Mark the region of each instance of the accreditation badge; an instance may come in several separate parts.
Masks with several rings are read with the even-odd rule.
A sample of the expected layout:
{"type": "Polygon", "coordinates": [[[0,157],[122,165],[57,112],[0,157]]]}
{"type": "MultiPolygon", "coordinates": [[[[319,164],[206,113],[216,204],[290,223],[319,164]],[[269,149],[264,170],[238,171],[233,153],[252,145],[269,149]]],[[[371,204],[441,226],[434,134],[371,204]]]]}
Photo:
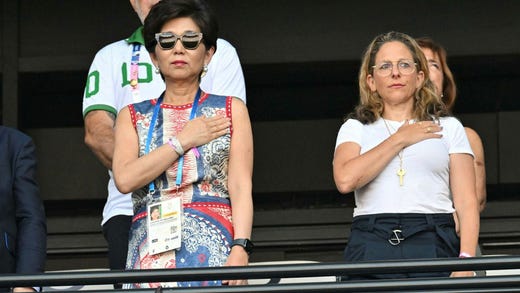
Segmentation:
{"type": "Polygon", "coordinates": [[[181,197],[172,198],[146,205],[148,214],[147,218],[148,238],[148,250],[150,255],[156,254],[171,250],[178,249],[181,247],[181,231],[182,209],[182,202],[181,197]]]}

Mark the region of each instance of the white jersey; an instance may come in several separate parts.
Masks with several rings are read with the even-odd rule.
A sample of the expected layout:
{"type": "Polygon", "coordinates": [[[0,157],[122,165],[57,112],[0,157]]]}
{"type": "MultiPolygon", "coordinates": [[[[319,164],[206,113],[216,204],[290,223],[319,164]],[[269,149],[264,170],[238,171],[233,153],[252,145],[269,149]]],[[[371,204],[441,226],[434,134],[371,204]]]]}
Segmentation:
{"type": "MultiPolygon", "coordinates": [[[[354,216],[385,213],[450,213],[454,212],[453,204],[450,190],[449,173],[450,154],[460,153],[473,154],[462,125],[456,118],[450,117],[440,118],[440,123],[443,128],[441,132],[442,136],[440,139],[428,139],[405,148],[401,153],[403,166],[406,171],[401,187],[397,171],[400,167],[400,160],[397,155],[373,180],[361,188],[355,191],[355,198],[356,206],[354,210],[354,216]]],[[[362,154],[377,146],[390,136],[389,132],[382,118],[370,124],[364,124],[354,119],[347,120],[340,129],[336,143],[336,148],[341,144],[347,142],[353,142],[361,146],[361,154],[362,154]]],[[[386,120],[393,134],[404,122],[386,120]]]]}
{"type": "MultiPolygon", "coordinates": [[[[120,110],[129,104],[158,97],[165,90],[165,85],[159,73],[155,73],[155,68],[145,47],[142,32],[142,26],[130,38],[110,44],[100,50],[96,55],[90,67],[83,98],[83,116],[93,110],[104,110],[112,113],[116,116],[120,110]],[[130,83],[132,78],[130,73],[134,44],[140,44],[138,66],[138,85],[134,91],[130,83]]],[[[235,49],[230,43],[222,39],[217,39],[217,49],[208,67],[208,71],[202,79],[200,85],[203,91],[214,94],[229,96],[234,96],[246,101],[245,83],[239,59],[235,49]]],[[[112,217],[118,215],[133,215],[133,208],[130,194],[122,194],[117,190],[111,170],[109,171],[108,196],[103,212],[102,225],[112,217]]]]}

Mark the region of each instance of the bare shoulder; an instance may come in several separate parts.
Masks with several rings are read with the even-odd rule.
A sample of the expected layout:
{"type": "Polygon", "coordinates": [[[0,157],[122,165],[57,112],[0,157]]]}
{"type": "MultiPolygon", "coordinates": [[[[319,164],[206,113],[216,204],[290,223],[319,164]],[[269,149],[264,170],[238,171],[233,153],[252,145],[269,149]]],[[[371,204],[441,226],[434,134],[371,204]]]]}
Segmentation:
{"type": "Polygon", "coordinates": [[[484,147],[482,141],[480,137],[476,131],[468,127],[464,127],[471,148],[475,156],[476,163],[483,164],[484,160],[484,147]]]}
{"type": "Polygon", "coordinates": [[[232,97],[232,101],[231,106],[233,115],[248,115],[248,110],[246,105],[242,99],[236,97],[232,97]]]}
{"type": "Polygon", "coordinates": [[[472,144],[477,143],[482,144],[481,138],[480,137],[478,133],[473,129],[468,127],[464,127],[466,134],[471,145],[472,144]]]}
{"type": "Polygon", "coordinates": [[[237,97],[232,96],[231,98],[232,102],[232,105],[235,106],[242,107],[246,108],[246,106],[245,102],[241,99],[237,97]]]}

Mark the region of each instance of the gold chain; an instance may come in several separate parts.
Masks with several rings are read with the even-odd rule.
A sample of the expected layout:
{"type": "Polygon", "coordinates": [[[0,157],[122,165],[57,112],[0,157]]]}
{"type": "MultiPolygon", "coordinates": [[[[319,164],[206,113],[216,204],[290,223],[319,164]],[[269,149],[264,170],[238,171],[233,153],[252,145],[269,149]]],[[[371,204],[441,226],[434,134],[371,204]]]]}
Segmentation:
{"type": "MultiPolygon", "coordinates": [[[[400,186],[403,186],[404,182],[403,183],[403,178],[406,173],[405,169],[403,167],[403,158],[404,148],[397,154],[400,161],[400,165],[399,168],[396,173],[399,178],[399,182],[400,186]]],[[[390,137],[393,134],[391,130],[390,131],[390,127],[387,122],[386,119],[382,118],[390,137]]],[[[393,129],[395,134],[396,130],[395,131],[392,127],[392,131],[393,129]]]]}

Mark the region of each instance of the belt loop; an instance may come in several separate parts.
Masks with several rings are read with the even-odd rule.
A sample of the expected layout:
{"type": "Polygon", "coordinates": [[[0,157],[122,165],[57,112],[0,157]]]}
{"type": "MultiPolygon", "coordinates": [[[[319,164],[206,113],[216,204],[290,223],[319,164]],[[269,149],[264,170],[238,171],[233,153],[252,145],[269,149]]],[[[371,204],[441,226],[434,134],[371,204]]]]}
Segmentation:
{"type": "Polygon", "coordinates": [[[428,225],[431,226],[435,226],[435,221],[432,215],[430,214],[426,214],[425,217],[428,225]]]}
{"type": "Polygon", "coordinates": [[[375,221],[377,216],[375,215],[370,215],[369,217],[368,226],[367,224],[368,231],[373,231],[375,223],[375,221]]]}

